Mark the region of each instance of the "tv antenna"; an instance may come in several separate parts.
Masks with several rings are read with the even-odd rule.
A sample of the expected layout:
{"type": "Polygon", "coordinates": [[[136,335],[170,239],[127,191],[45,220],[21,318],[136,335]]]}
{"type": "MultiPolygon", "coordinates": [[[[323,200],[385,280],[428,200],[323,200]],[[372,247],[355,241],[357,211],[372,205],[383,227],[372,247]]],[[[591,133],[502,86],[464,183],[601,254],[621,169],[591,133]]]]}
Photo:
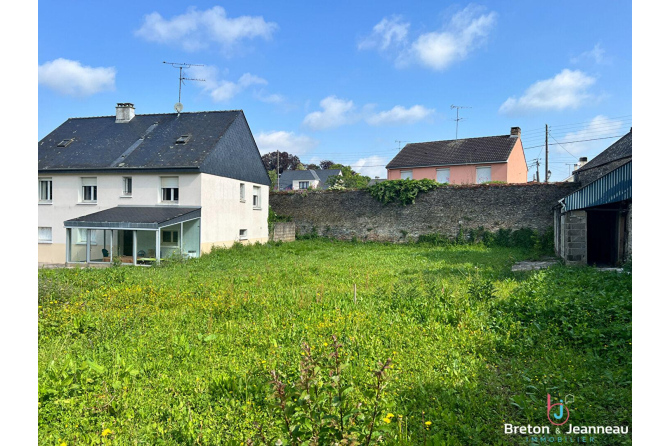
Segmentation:
{"type": "Polygon", "coordinates": [[[457,118],[455,119],[456,123],[456,139],[458,139],[458,127],[459,121],[464,119],[466,118],[460,118],[459,115],[459,110],[463,108],[473,108],[468,106],[463,106],[451,105],[450,108],[453,109],[455,108],[457,111],[457,118]]]}
{"type": "Polygon", "coordinates": [[[183,110],[183,106],[181,102],[181,89],[182,85],[186,80],[193,81],[200,81],[204,83],[205,79],[199,79],[184,77],[183,68],[189,68],[193,66],[205,66],[202,64],[178,63],[168,62],[163,61],[164,64],[169,64],[176,68],[179,68],[179,94],[178,101],[174,107],[178,114],[183,110]]]}
{"type": "Polygon", "coordinates": [[[401,148],[401,144],[405,142],[410,142],[408,141],[395,140],[396,143],[398,143],[398,150],[402,149],[401,148]]]}

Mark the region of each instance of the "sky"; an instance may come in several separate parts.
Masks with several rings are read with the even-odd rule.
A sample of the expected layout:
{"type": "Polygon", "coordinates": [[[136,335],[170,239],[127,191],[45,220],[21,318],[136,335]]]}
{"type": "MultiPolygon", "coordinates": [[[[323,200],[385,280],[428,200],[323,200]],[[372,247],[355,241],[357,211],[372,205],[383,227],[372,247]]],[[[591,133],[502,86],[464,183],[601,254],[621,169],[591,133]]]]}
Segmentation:
{"type": "Polygon", "coordinates": [[[630,2],[592,1],[537,2],[533,1],[457,3],[425,1],[418,3],[392,1],[380,2],[208,2],[126,2],[120,7],[111,2],[65,2],[40,2],[38,12],[38,141],[70,117],[113,116],[117,102],[133,102],[137,113],[173,113],[179,94],[179,70],[164,62],[196,64],[183,72],[186,77],[205,81],[184,81],[180,96],[185,112],[243,109],[261,153],[279,150],[298,155],[304,164],[328,160],[353,166],[358,173],[386,178],[385,166],[405,143],[456,138],[456,106],[459,106],[458,138],[509,134],[511,126],[519,126],[531,177],[538,159],[543,180],[545,124],[549,125],[549,166],[552,182],[565,179],[579,156],[594,157],[632,127],[632,7],[630,2]]]}

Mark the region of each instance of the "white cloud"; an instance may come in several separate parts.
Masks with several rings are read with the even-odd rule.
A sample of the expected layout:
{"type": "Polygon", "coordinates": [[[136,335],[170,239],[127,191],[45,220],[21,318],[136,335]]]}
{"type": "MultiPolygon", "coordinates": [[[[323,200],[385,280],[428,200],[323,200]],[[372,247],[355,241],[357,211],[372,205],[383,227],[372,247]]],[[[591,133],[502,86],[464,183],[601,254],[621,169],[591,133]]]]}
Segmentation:
{"type": "MultiPolygon", "coordinates": [[[[586,127],[578,131],[566,133],[562,135],[557,131],[551,133],[559,142],[578,141],[584,141],[570,144],[563,144],[563,146],[568,152],[576,157],[587,156],[591,159],[613,143],[617,139],[598,139],[613,136],[621,136],[629,130],[624,126],[624,122],[620,120],[613,120],[602,115],[598,115],[591,120],[586,127]]],[[[557,144],[552,147],[552,151],[556,155],[563,157],[571,157],[566,151],[557,144]]]]}
{"type": "Polygon", "coordinates": [[[259,91],[254,93],[254,97],[258,100],[262,102],[273,104],[280,104],[285,103],[286,99],[283,95],[279,94],[267,94],[263,91],[259,91]]]}
{"type": "Polygon", "coordinates": [[[208,93],[214,102],[224,102],[229,100],[251,86],[256,85],[267,85],[267,81],[261,77],[247,73],[244,74],[235,82],[223,79],[219,79],[219,73],[217,67],[207,66],[202,67],[190,67],[190,73],[194,78],[206,80],[203,83],[198,82],[202,89],[208,93]]]}
{"type": "Polygon", "coordinates": [[[371,49],[386,50],[392,45],[397,45],[402,43],[406,40],[410,24],[407,22],[401,22],[402,16],[393,16],[391,17],[382,19],[378,24],[374,26],[371,34],[359,42],[358,47],[359,50],[371,49]]]}
{"type": "Polygon", "coordinates": [[[302,155],[312,150],[318,146],[319,141],[305,135],[297,135],[292,132],[282,131],[274,131],[270,132],[262,132],[255,136],[255,140],[262,154],[279,151],[286,152],[296,155],[302,155]]]}
{"type": "Polygon", "coordinates": [[[436,111],[433,109],[427,109],[426,107],[419,105],[414,105],[408,109],[402,106],[396,106],[389,110],[380,112],[370,116],[365,120],[371,125],[404,124],[411,124],[422,120],[432,115],[436,111]]]}
{"type": "Polygon", "coordinates": [[[113,91],[115,88],[115,81],[116,69],[113,67],[97,67],[83,66],[79,61],[75,61],[61,58],[52,61],[46,62],[38,67],[38,82],[62,94],[76,96],[88,96],[103,91],[113,91]]]}
{"type": "Polygon", "coordinates": [[[193,7],[188,8],[187,12],[169,19],[163,18],[159,12],[153,12],[145,16],[143,25],[135,31],[135,35],[152,42],[176,45],[187,51],[194,51],[206,48],[212,43],[227,48],[243,39],[251,39],[259,37],[268,40],[272,39],[272,34],[279,28],[275,22],[266,22],[262,16],[242,16],[234,18],[228,17],[223,7],[215,6],[208,10],[200,11],[193,7]]]}
{"type": "Polygon", "coordinates": [[[446,69],[455,62],[466,58],[471,52],[485,43],[488,36],[495,25],[497,17],[495,12],[486,13],[483,7],[471,5],[457,13],[439,30],[420,34],[412,43],[408,37],[409,23],[401,21],[399,16],[385,18],[374,27],[372,33],[358,44],[360,50],[373,49],[395,52],[396,66],[401,67],[417,64],[439,71],[446,69]]]}
{"type": "Polygon", "coordinates": [[[308,114],[303,120],[303,124],[314,130],[320,130],[337,127],[346,124],[355,122],[358,118],[354,113],[355,107],[353,101],[340,99],[334,96],[329,96],[320,101],[320,105],[324,111],[316,111],[308,114]]]}
{"type": "Polygon", "coordinates": [[[385,166],[389,163],[389,159],[375,155],[368,157],[359,159],[359,160],[351,164],[352,169],[360,174],[368,176],[371,178],[375,178],[375,176],[385,179],[387,175],[385,166]]]}
{"type": "Polygon", "coordinates": [[[588,51],[581,53],[579,56],[571,58],[571,63],[578,63],[584,60],[591,60],[597,64],[606,64],[610,62],[610,59],[605,56],[605,51],[600,45],[600,43],[597,43],[594,48],[588,51]]]}
{"type": "Polygon", "coordinates": [[[520,98],[510,97],[501,105],[499,112],[507,114],[520,113],[537,110],[563,110],[567,108],[576,109],[594,96],[588,90],[597,80],[578,70],[565,69],[552,78],[535,82],[524,93],[520,98]]]}

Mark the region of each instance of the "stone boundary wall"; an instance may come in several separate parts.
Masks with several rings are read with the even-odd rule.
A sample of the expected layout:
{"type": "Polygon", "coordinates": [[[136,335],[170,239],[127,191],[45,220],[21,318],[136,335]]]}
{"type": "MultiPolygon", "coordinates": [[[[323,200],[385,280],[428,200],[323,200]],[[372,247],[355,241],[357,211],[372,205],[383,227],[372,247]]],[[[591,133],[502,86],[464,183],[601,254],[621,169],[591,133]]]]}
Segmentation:
{"type": "Polygon", "coordinates": [[[395,203],[383,205],[364,190],[288,192],[274,192],[270,194],[270,204],[274,212],[280,215],[291,216],[298,236],[315,232],[319,235],[348,240],[355,237],[359,240],[400,242],[415,241],[420,235],[436,233],[456,238],[460,227],[465,231],[482,227],[487,230],[531,228],[543,232],[553,226],[553,207],[557,205],[559,200],[578,188],[580,183],[525,183],[527,184],[446,186],[424,193],[420,193],[415,204],[404,206],[395,203]]]}

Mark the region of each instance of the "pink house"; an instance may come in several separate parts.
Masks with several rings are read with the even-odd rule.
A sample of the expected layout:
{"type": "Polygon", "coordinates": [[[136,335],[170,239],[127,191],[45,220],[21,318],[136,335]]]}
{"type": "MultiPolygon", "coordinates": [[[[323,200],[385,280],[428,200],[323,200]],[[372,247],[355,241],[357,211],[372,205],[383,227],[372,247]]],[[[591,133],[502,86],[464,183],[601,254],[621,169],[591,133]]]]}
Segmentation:
{"type": "Polygon", "coordinates": [[[490,181],[501,181],[509,183],[527,183],[527,166],[521,140],[519,127],[512,127],[509,135],[426,142],[407,144],[391,161],[386,167],[388,180],[407,179],[433,179],[441,183],[462,184],[478,184],[490,181]]]}

